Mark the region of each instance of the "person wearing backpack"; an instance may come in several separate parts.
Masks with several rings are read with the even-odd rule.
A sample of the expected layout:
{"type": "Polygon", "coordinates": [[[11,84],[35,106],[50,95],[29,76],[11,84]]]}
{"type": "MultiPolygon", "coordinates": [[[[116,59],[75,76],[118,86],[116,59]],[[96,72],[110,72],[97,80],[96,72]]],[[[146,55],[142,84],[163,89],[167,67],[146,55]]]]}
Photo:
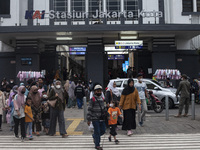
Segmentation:
{"type": "Polygon", "coordinates": [[[75,88],[74,93],[75,97],[76,95],[78,109],[82,109],[83,101],[83,97],[85,96],[85,92],[83,86],[81,85],[81,81],[79,81],[78,84],[79,85],[75,88]]]}
{"type": "Polygon", "coordinates": [[[94,88],[94,94],[92,98],[90,100],[88,108],[87,121],[88,119],[88,127],[92,121],[94,128],[94,134],[91,136],[93,136],[93,140],[95,144],[95,148],[98,150],[102,150],[104,148],[100,147],[101,136],[104,135],[106,127],[105,126],[105,117],[106,107],[104,105],[104,100],[101,95],[102,95],[102,86],[100,85],[96,85],[94,88]]]}

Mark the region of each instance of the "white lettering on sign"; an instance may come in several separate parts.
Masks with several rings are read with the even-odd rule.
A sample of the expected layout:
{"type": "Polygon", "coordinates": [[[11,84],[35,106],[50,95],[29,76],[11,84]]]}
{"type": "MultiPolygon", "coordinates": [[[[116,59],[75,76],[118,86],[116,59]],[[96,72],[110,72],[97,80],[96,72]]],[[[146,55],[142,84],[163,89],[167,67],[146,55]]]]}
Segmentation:
{"type": "MultiPolygon", "coordinates": [[[[108,12],[99,12],[99,10],[97,10],[96,9],[95,14],[92,15],[92,18],[120,18],[122,15],[125,18],[133,18],[134,16],[138,16],[139,19],[140,17],[147,18],[162,18],[163,16],[163,12],[159,11],[154,11],[156,10],[151,11],[147,11],[143,10],[142,11],[138,10],[137,15],[135,12],[131,11],[117,12],[118,11],[108,12]]],[[[51,10],[49,12],[49,17],[46,18],[53,19],[71,19],[81,19],[90,17],[88,12],[78,12],[74,10],[71,12],[63,12],[51,10]]]]}

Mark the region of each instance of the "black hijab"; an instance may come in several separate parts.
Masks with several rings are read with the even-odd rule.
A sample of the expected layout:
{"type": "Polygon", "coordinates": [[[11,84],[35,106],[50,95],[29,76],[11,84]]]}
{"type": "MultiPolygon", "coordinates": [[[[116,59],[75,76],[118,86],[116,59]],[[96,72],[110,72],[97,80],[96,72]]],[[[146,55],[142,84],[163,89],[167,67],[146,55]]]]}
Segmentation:
{"type": "Polygon", "coordinates": [[[135,81],[133,79],[129,79],[128,81],[128,85],[126,86],[122,92],[122,95],[128,95],[134,92],[135,88],[134,86],[132,87],[129,86],[130,82],[134,81],[133,82],[135,81]]]}

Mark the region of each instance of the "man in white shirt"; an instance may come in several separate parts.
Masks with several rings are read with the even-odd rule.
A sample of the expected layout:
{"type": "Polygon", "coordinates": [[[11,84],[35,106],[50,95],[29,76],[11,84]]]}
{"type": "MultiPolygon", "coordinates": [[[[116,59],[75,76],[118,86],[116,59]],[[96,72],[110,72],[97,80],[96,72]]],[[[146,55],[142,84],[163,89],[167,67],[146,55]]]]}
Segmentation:
{"type": "Polygon", "coordinates": [[[142,128],[144,119],[146,113],[148,109],[147,110],[146,96],[149,102],[149,97],[147,93],[147,88],[146,83],[143,82],[143,76],[142,74],[138,74],[137,79],[138,77],[138,81],[139,82],[135,83],[135,87],[138,91],[141,102],[142,108],[141,112],[138,108],[138,118],[139,126],[141,126],[142,128]]]}

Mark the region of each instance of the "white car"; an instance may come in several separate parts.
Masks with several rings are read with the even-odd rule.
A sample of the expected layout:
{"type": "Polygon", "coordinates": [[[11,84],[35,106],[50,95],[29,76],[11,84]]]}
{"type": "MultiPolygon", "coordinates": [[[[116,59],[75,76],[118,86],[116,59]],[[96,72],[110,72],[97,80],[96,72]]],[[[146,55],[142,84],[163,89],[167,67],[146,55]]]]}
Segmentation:
{"type": "MultiPolygon", "coordinates": [[[[165,97],[168,96],[169,98],[169,108],[173,108],[175,105],[179,105],[179,101],[177,100],[180,99],[176,97],[176,93],[177,89],[173,88],[166,88],[162,87],[160,83],[154,80],[150,79],[143,79],[143,82],[145,82],[147,86],[147,90],[149,90],[153,91],[153,94],[158,97],[158,99],[164,103],[165,105],[164,101],[165,103],[165,97]]],[[[122,92],[125,86],[127,86],[128,80],[128,79],[129,78],[116,78],[118,79],[113,79],[109,81],[115,81],[117,87],[122,94],[122,92]]],[[[134,78],[134,83],[137,83],[138,81],[138,79],[136,78],[134,78]]]]}

